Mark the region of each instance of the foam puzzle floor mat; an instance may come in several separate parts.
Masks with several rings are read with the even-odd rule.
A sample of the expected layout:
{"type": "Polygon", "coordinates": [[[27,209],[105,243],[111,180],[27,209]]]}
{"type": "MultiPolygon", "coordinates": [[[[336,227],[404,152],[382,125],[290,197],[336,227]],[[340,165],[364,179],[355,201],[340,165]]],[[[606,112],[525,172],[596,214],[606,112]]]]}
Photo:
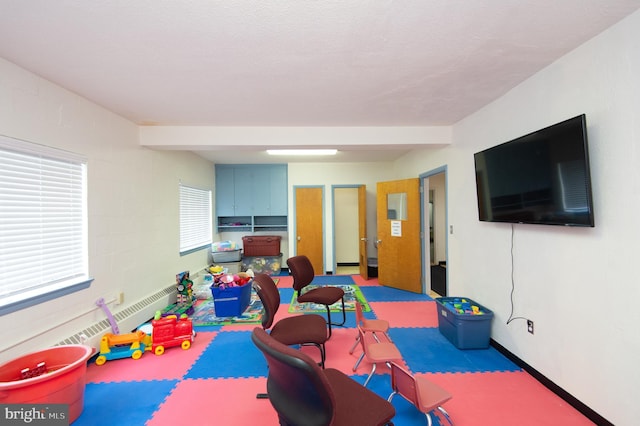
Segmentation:
{"type": "MultiPolygon", "coordinates": [[[[277,415],[268,399],[257,399],[256,394],[265,392],[268,371],[265,359],[251,341],[252,324],[234,324],[212,327],[195,327],[196,335],[190,349],[168,348],[160,357],[149,351],[136,360],[130,358],[110,361],[99,367],[90,361],[87,369],[84,410],[73,426],[123,425],[128,426],[157,426],[191,424],[203,426],[279,425],[277,415]]],[[[418,295],[379,286],[375,280],[364,281],[355,279],[372,310],[364,315],[369,318],[383,318],[391,323],[390,336],[403,355],[403,365],[415,375],[424,377],[447,389],[454,397],[443,405],[456,425],[557,425],[594,425],[588,419],[493,348],[474,350],[459,350],[439,332],[435,301],[426,295],[418,295]]],[[[363,384],[372,366],[364,360],[355,372],[351,370],[360,354],[359,348],[348,354],[357,334],[354,312],[348,312],[345,327],[334,327],[332,336],[326,346],[326,366],[338,369],[363,384]]],[[[392,401],[396,411],[393,421],[396,426],[426,425],[425,416],[402,398],[396,397],[392,401]]],[[[386,399],[391,391],[388,367],[381,365],[367,387],[386,399]]],[[[288,305],[292,293],[290,277],[281,277],[280,289],[282,305],[275,319],[298,314],[288,313],[288,305]]],[[[310,347],[300,348],[314,359],[318,358],[317,349],[310,347]]],[[[322,277],[320,284],[337,283],[334,277],[322,277]]],[[[442,425],[440,419],[434,418],[434,425],[442,425]]]]}

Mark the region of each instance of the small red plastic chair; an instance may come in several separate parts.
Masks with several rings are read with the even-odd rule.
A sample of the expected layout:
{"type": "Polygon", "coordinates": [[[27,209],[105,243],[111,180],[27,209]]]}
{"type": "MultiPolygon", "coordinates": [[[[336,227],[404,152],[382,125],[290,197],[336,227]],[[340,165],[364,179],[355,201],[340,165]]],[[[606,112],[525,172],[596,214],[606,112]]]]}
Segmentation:
{"type": "MultiPolygon", "coordinates": [[[[389,342],[391,340],[387,333],[389,326],[389,322],[382,319],[368,319],[364,317],[362,304],[356,300],[355,304],[356,312],[356,322],[358,326],[360,326],[365,333],[371,333],[376,341],[381,342],[375,333],[382,333],[389,342]]],[[[359,332],[352,347],[349,352],[351,354],[353,353],[360,340],[360,335],[359,332]]]]}
{"type": "Polygon", "coordinates": [[[361,327],[358,325],[359,339],[363,352],[353,367],[353,371],[356,371],[362,359],[366,358],[366,360],[372,364],[372,368],[367,378],[364,383],[365,388],[376,370],[378,363],[384,363],[388,365],[393,361],[402,361],[402,356],[399,350],[392,341],[378,342],[371,337],[367,337],[361,327]]]}
{"type": "Polygon", "coordinates": [[[419,411],[425,414],[428,426],[432,426],[432,421],[431,414],[437,409],[446,419],[450,425],[454,425],[448,413],[441,405],[453,397],[450,393],[436,384],[422,377],[416,377],[395,363],[390,363],[391,372],[392,392],[388,398],[389,403],[397,393],[414,405],[419,411]]]}

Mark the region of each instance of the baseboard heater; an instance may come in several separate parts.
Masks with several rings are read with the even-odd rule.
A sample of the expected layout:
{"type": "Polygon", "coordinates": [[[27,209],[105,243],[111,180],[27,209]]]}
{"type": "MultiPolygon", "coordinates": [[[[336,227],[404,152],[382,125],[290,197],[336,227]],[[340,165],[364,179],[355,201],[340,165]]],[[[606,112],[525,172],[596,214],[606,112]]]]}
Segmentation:
{"type": "MultiPolygon", "coordinates": [[[[141,324],[153,317],[155,311],[163,309],[175,301],[176,289],[176,285],[171,285],[147,297],[142,300],[119,311],[112,313],[120,330],[132,330],[136,328],[141,324]]],[[[100,340],[105,333],[111,332],[111,325],[108,319],[106,318],[85,328],[57,343],[55,346],[70,344],[85,344],[98,349],[100,340]]]]}

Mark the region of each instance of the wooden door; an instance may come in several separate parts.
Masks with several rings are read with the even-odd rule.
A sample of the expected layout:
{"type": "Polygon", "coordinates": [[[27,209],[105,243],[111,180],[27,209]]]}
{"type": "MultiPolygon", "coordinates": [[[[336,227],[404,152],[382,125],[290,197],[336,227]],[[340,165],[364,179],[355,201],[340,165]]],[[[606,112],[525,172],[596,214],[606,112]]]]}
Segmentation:
{"type": "Polygon", "coordinates": [[[315,274],[320,275],[325,273],[324,260],[324,235],[323,214],[324,208],[323,199],[324,192],[322,187],[298,187],[294,188],[295,205],[296,255],[306,255],[310,260],[314,268],[315,274]]]}
{"type": "Polygon", "coordinates": [[[422,293],[421,262],[420,203],[419,178],[377,183],[377,227],[378,261],[378,279],[380,284],[417,293],[422,293]]]}
{"type": "Polygon", "coordinates": [[[368,252],[367,247],[368,243],[366,217],[367,219],[366,210],[366,185],[362,185],[358,187],[358,201],[359,245],[359,272],[363,279],[368,280],[368,252]]]}

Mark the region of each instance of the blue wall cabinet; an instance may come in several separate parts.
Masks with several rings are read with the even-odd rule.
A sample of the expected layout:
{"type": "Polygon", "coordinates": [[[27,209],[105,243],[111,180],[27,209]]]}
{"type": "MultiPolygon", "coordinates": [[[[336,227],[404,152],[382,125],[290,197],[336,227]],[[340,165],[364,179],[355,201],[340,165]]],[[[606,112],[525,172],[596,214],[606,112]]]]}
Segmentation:
{"type": "Polygon", "coordinates": [[[219,232],[230,231],[287,230],[287,193],[288,189],[286,164],[268,165],[243,165],[216,165],[216,208],[217,224],[219,232]]]}

